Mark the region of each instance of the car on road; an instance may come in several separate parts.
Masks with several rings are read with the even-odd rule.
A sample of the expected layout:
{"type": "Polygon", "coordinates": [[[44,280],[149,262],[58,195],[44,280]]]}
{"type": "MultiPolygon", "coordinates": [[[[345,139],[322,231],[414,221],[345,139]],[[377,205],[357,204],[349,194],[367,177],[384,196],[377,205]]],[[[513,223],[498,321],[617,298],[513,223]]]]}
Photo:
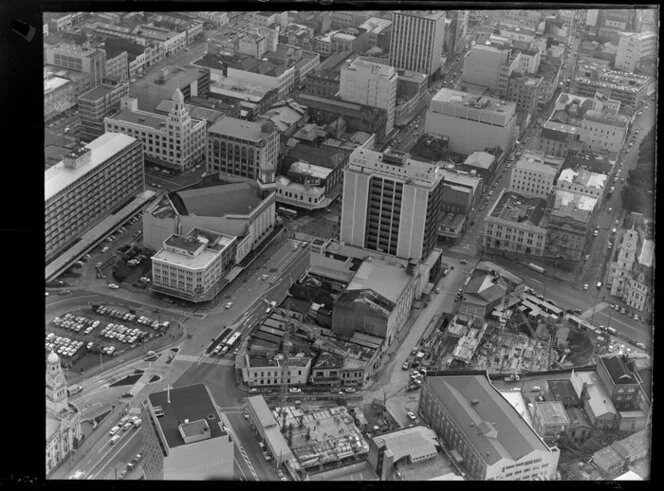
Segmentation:
{"type": "Polygon", "coordinates": [[[623,314],[627,313],[626,312],[625,308],[623,307],[620,308],[620,313],[623,314]]]}
{"type": "Polygon", "coordinates": [[[416,417],[414,413],[410,411],[408,411],[407,414],[408,418],[415,422],[416,418],[416,417]]]}
{"type": "Polygon", "coordinates": [[[108,287],[112,289],[119,289],[119,285],[118,285],[114,283],[110,283],[109,285],[108,283],[108,287]]]}
{"type": "Polygon", "coordinates": [[[402,370],[408,370],[409,368],[409,363],[407,361],[402,364],[402,370]]]}
{"type": "Polygon", "coordinates": [[[602,282],[597,282],[596,286],[598,290],[601,289],[602,285],[602,282]]]}
{"type": "Polygon", "coordinates": [[[593,237],[597,237],[599,233],[599,230],[597,229],[596,228],[593,232],[593,237]]]}
{"type": "Polygon", "coordinates": [[[258,393],[258,389],[256,388],[252,388],[249,390],[250,391],[248,392],[253,394],[258,393]]]}
{"type": "Polygon", "coordinates": [[[633,319],[638,321],[639,319],[639,315],[635,313],[633,316],[633,319]]]}
{"type": "Polygon", "coordinates": [[[107,252],[110,248],[111,247],[105,246],[101,249],[102,254],[103,253],[107,252]]]}
{"type": "Polygon", "coordinates": [[[67,289],[66,289],[59,291],[59,295],[63,295],[61,296],[67,295],[71,293],[71,290],[67,289]]]}
{"type": "Polygon", "coordinates": [[[112,427],[110,431],[109,430],[109,435],[112,436],[116,435],[116,433],[120,430],[120,426],[119,425],[115,425],[117,426],[112,427]]]}
{"type": "Polygon", "coordinates": [[[301,389],[300,388],[292,387],[294,388],[289,388],[289,392],[292,393],[301,393],[301,389]]]}
{"type": "Polygon", "coordinates": [[[588,254],[586,256],[585,254],[585,259],[587,262],[590,258],[590,255],[588,254]]]}
{"type": "Polygon", "coordinates": [[[637,342],[636,345],[639,348],[645,350],[646,348],[645,344],[641,342],[637,342]]]}
{"type": "Polygon", "coordinates": [[[130,421],[126,422],[122,427],[123,431],[127,431],[133,427],[133,423],[130,421]]]}
{"type": "Polygon", "coordinates": [[[354,393],[356,392],[355,388],[351,387],[348,387],[344,390],[348,393],[354,393]]]}
{"type": "Polygon", "coordinates": [[[589,289],[589,285],[587,284],[588,283],[584,284],[584,291],[587,291],[589,289]]]}

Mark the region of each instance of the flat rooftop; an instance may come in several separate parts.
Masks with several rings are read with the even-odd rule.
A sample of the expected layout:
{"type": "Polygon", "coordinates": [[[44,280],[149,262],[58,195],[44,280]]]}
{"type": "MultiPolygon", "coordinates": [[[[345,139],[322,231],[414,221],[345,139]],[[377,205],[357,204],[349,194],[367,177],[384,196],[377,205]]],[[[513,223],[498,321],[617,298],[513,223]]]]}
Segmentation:
{"type": "Polygon", "coordinates": [[[563,181],[573,184],[572,183],[588,187],[596,188],[600,190],[604,187],[608,179],[608,175],[591,172],[586,170],[576,170],[569,168],[563,170],[558,178],[558,182],[563,181]]]}
{"type": "Polygon", "coordinates": [[[147,74],[132,85],[137,86],[156,87],[160,89],[167,90],[172,93],[175,89],[188,85],[197,80],[209,70],[203,68],[191,66],[166,66],[163,70],[148,71],[147,74]],[[162,81],[162,74],[166,75],[162,81]]]}
{"type": "Polygon", "coordinates": [[[568,216],[577,219],[583,219],[591,213],[597,204],[598,199],[589,196],[562,190],[555,190],[554,201],[552,215],[561,216],[568,216]]]}
{"type": "Polygon", "coordinates": [[[465,106],[485,111],[504,112],[509,112],[514,110],[517,105],[513,102],[507,102],[493,97],[472,95],[468,93],[451,89],[441,88],[432,99],[432,108],[434,102],[439,103],[447,103],[460,106],[465,106]]]}
{"type": "Polygon", "coordinates": [[[364,260],[352,280],[347,286],[346,291],[370,289],[396,304],[402,293],[413,279],[406,271],[407,270],[397,265],[389,264],[376,258],[371,261],[364,260]]]}
{"type": "Polygon", "coordinates": [[[491,211],[491,217],[493,217],[508,221],[521,223],[526,221],[535,226],[539,226],[544,217],[545,200],[540,198],[527,198],[516,193],[510,192],[505,192],[491,211]]]}
{"type": "Polygon", "coordinates": [[[134,138],[121,133],[106,133],[86,145],[85,148],[91,151],[90,161],[75,168],[66,168],[63,160],[45,171],[45,201],[47,201],[71,184],[79,180],[92,171],[97,167],[110,159],[129,146],[138,141],[134,138]]]}
{"type": "Polygon", "coordinates": [[[124,110],[108,118],[109,119],[115,121],[131,123],[131,124],[145,126],[157,130],[161,130],[165,129],[167,120],[165,116],[160,115],[143,111],[134,111],[124,110]]]}
{"type": "Polygon", "coordinates": [[[179,191],[175,193],[183,205],[183,212],[190,215],[214,217],[223,217],[229,215],[250,215],[262,202],[253,186],[247,183],[234,183],[179,191]]]}
{"type": "Polygon", "coordinates": [[[65,78],[61,78],[56,76],[57,77],[52,77],[44,79],[44,91],[45,93],[53,91],[71,82],[65,78]]]}
{"type": "Polygon", "coordinates": [[[562,402],[554,401],[546,401],[542,402],[536,402],[535,406],[541,417],[544,424],[564,424],[566,425],[570,422],[562,402]]]}
{"type": "Polygon", "coordinates": [[[101,98],[109,94],[118,89],[118,86],[100,85],[95,88],[90,90],[79,96],[79,100],[90,101],[96,101],[101,98]]]}
{"type": "Polygon", "coordinates": [[[359,57],[348,63],[347,62],[346,68],[350,70],[358,70],[367,71],[382,78],[391,78],[397,76],[396,70],[390,65],[375,62],[363,57],[359,57]]]}
{"type": "Polygon", "coordinates": [[[170,389],[170,404],[168,391],[163,391],[150,394],[148,398],[150,404],[157,414],[163,413],[163,416],[157,417],[156,422],[160,427],[170,449],[186,444],[180,432],[180,425],[186,420],[193,422],[202,420],[206,421],[210,429],[211,438],[226,437],[227,433],[222,427],[223,421],[218,413],[213,398],[205,384],[197,384],[184,387],[170,389]]]}
{"type": "Polygon", "coordinates": [[[387,153],[383,153],[359,147],[350,154],[347,170],[369,174],[374,173],[380,175],[387,175],[403,181],[411,180],[411,185],[418,185],[433,188],[437,182],[443,178],[443,172],[437,165],[412,159],[406,154],[395,152],[387,153]]]}
{"type": "Polygon", "coordinates": [[[257,122],[252,122],[225,116],[221,118],[208,129],[208,132],[211,133],[257,142],[271,134],[274,129],[274,124],[270,121],[265,121],[261,123],[257,122]]]}
{"type": "Polygon", "coordinates": [[[315,178],[321,179],[325,179],[332,173],[333,169],[298,161],[293,163],[290,167],[290,171],[300,174],[309,176],[315,178]]]}

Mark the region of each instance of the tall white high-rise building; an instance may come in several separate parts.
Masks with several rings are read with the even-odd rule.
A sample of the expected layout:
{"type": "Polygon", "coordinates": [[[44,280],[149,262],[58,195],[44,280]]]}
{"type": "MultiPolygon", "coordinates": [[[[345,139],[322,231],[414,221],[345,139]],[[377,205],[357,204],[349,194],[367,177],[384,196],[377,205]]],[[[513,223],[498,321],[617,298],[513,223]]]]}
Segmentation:
{"type": "Polygon", "coordinates": [[[634,72],[642,59],[655,58],[657,53],[658,48],[657,35],[653,32],[632,33],[622,32],[620,36],[615,59],[615,69],[627,72],[634,72]]]}
{"type": "Polygon", "coordinates": [[[440,69],[442,61],[446,12],[442,11],[398,11],[393,14],[393,25],[390,50],[390,64],[396,68],[425,73],[430,76],[440,69]]]}
{"type": "Polygon", "coordinates": [[[376,251],[406,259],[425,260],[433,250],[436,242],[443,178],[443,172],[435,165],[410,159],[407,154],[393,152],[384,154],[358,147],[350,156],[344,176],[340,238],[341,243],[376,251]]]}
{"type": "Polygon", "coordinates": [[[387,111],[387,121],[385,134],[389,135],[394,126],[398,74],[394,67],[370,61],[361,57],[343,65],[341,72],[340,97],[346,101],[384,109],[387,111]]]}

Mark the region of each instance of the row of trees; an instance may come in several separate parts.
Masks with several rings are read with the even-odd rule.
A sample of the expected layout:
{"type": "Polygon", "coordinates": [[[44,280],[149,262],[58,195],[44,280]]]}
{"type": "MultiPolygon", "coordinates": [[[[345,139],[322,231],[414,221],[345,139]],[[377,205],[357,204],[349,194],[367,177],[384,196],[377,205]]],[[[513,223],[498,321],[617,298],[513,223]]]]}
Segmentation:
{"type": "Polygon", "coordinates": [[[650,132],[645,136],[640,145],[635,169],[629,171],[627,181],[621,192],[623,207],[626,211],[632,212],[643,213],[645,208],[645,194],[654,190],[655,176],[655,138],[654,129],[651,128],[650,132]]]}

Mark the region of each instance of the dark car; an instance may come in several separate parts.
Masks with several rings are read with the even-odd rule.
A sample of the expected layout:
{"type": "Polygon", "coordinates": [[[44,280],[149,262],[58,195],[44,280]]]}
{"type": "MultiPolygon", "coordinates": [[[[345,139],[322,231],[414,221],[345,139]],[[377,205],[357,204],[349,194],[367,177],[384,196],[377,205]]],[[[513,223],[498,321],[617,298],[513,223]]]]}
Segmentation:
{"type": "Polygon", "coordinates": [[[465,265],[467,264],[467,260],[464,259],[460,261],[460,264],[465,265]]]}

